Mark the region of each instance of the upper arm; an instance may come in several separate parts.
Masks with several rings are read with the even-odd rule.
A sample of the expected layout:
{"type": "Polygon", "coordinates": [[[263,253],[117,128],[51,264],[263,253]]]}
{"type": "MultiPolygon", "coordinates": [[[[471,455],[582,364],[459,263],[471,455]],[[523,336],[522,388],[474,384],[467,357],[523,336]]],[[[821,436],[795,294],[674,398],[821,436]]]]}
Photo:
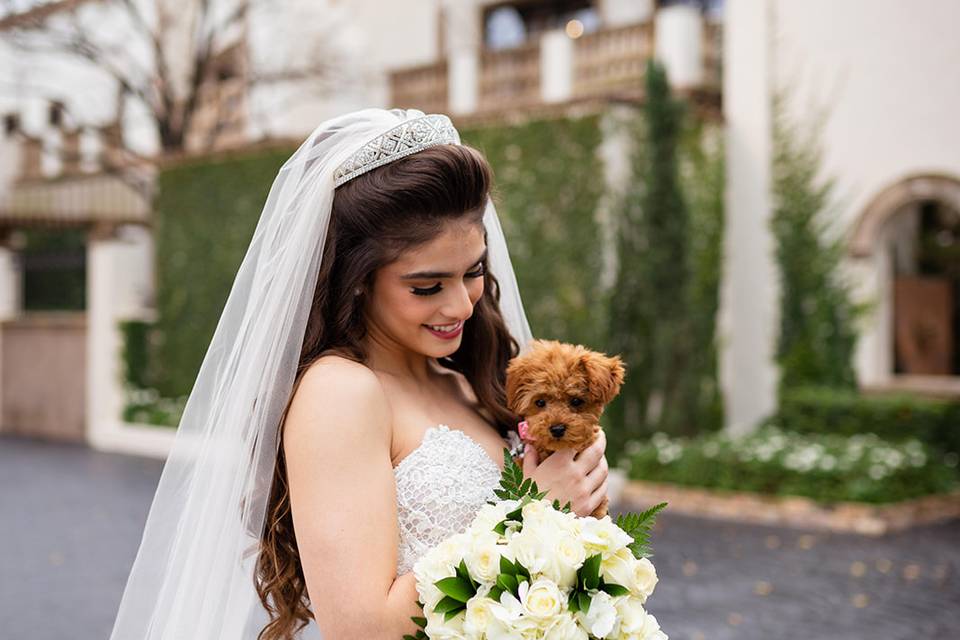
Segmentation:
{"type": "Polygon", "coordinates": [[[326,637],[343,637],[371,627],[381,614],[396,573],[398,532],[394,474],[391,461],[391,416],[388,401],[376,375],[361,365],[336,357],[324,357],[305,373],[293,398],[284,424],[283,445],[286,462],[292,515],[301,562],[315,617],[326,637]]]}

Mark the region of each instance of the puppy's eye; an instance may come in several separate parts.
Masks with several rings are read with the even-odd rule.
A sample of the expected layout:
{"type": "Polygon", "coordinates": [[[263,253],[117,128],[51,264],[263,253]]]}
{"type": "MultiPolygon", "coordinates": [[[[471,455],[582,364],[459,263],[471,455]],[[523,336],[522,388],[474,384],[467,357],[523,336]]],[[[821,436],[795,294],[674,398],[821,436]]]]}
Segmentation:
{"type": "Polygon", "coordinates": [[[544,408],[546,405],[546,401],[542,399],[538,399],[533,403],[539,408],[544,408]]]}
{"type": "Polygon", "coordinates": [[[578,407],[584,404],[584,401],[580,398],[575,397],[570,400],[570,405],[574,407],[578,407]]]}

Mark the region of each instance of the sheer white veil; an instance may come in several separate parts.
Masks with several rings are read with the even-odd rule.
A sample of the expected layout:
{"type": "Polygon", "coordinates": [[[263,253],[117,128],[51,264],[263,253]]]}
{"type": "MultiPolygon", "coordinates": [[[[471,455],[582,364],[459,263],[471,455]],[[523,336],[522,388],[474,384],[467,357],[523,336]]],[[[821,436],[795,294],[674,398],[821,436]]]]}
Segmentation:
{"type": "MultiPolygon", "coordinates": [[[[425,115],[418,110],[366,109],[331,119],[319,125],[281,168],[273,184],[184,411],[170,455],[165,464],[115,622],[111,640],[254,640],[267,618],[253,586],[257,552],[277,456],[277,429],[292,389],[328,227],[334,191],[334,170],[363,144],[404,122],[425,115]]],[[[485,213],[489,268],[499,282],[501,311],[512,335],[524,350],[531,337],[495,207],[489,201],[485,213]]]]}

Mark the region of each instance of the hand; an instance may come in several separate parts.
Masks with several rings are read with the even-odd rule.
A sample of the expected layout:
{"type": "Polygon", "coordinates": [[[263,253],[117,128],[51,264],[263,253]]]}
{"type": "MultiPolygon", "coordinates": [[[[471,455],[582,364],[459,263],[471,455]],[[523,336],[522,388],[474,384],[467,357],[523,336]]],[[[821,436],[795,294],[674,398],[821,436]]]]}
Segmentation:
{"type": "Polygon", "coordinates": [[[601,430],[595,442],[581,452],[566,450],[555,452],[540,464],[535,448],[531,445],[526,446],[523,461],[523,472],[525,477],[530,477],[537,483],[539,490],[548,492],[546,498],[550,500],[558,499],[561,506],[570,501],[572,511],[579,516],[588,516],[599,506],[607,493],[608,464],[604,454],[606,443],[605,433],[601,430]]]}

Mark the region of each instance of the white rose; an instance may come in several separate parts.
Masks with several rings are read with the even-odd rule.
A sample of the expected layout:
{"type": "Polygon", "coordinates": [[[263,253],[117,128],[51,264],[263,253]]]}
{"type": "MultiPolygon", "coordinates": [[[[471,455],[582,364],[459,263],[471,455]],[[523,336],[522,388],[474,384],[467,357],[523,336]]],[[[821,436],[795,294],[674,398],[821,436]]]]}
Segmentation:
{"type": "Polygon", "coordinates": [[[667,635],[661,630],[657,620],[652,614],[646,613],[645,622],[641,637],[640,635],[641,640],[668,640],[667,635]]]}
{"type": "Polygon", "coordinates": [[[509,591],[501,593],[500,602],[491,602],[490,611],[493,616],[493,621],[486,630],[487,640],[533,640],[541,637],[542,632],[539,628],[537,620],[525,616],[523,604],[509,591]]]}
{"type": "Polygon", "coordinates": [[[588,640],[588,635],[586,631],[578,625],[574,617],[568,611],[564,611],[563,613],[555,618],[553,624],[544,631],[543,640],[588,640]]]}
{"type": "Polygon", "coordinates": [[[492,533],[495,526],[506,518],[507,508],[505,502],[499,502],[493,505],[485,504],[478,512],[470,526],[470,531],[476,535],[492,533]]]}
{"type": "Polygon", "coordinates": [[[553,581],[545,578],[536,579],[532,584],[525,581],[521,583],[518,590],[521,602],[524,606],[524,613],[541,621],[551,619],[558,615],[564,610],[566,603],[566,598],[553,581]]]}
{"type": "Polygon", "coordinates": [[[606,582],[620,585],[632,591],[631,586],[633,579],[633,569],[632,564],[635,559],[632,553],[629,549],[622,549],[611,555],[601,560],[600,572],[606,582]]]}
{"type": "Polygon", "coordinates": [[[568,590],[575,586],[577,570],[582,566],[586,556],[585,548],[578,538],[569,532],[563,531],[556,536],[552,552],[547,554],[547,561],[543,567],[542,574],[557,584],[561,589],[568,590]]]}
{"type": "Polygon", "coordinates": [[[490,599],[479,594],[470,599],[467,603],[463,627],[466,634],[472,640],[481,640],[488,627],[493,623],[494,618],[490,607],[495,603],[490,599]]]}
{"type": "Polygon", "coordinates": [[[620,601],[616,606],[620,619],[620,637],[629,640],[633,640],[636,638],[642,638],[642,634],[646,623],[647,613],[644,609],[640,600],[636,598],[628,597],[620,601]]]}
{"type": "Polygon", "coordinates": [[[415,562],[413,572],[416,579],[416,587],[419,595],[426,608],[435,606],[443,596],[435,586],[436,581],[456,575],[456,568],[459,564],[465,549],[469,548],[470,537],[465,533],[460,533],[446,539],[415,562]]]}
{"type": "Polygon", "coordinates": [[[464,617],[462,613],[456,615],[448,621],[444,621],[444,614],[438,614],[430,612],[425,614],[427,622],[424,632],[433,640],[467,640],[467,635],[464,629],[464,617]]]}
{"type": "Polygon", "coordinates": [[[467,551],[464,558],[468,571],[475,580],[486,582],[494,582],[500,571],[500,561],[501,553],[506,547],[497,544],[499,535],[492,533],[478,535],[473,538],[471,546],[467,551]]]}
{"type": "Polygon", "coordinates": [[[544,500],[533,500],[522,507],[522,512],[524,524],[530,520],[543,519],[548,518],[548,513],[552,508],[549,502],[544,500]]]}
{"type": "Polygon", "coordinates": [[[652,594],[658,581],[658,577],[654,565],[646,558],[642,558],[634,561],[632,565],[633,571],[633,579],[631,584],[628,588],[634,590],[642,595],[644,601],[652,594]]]}
{"type": "Polygon", "coordinates": [[[522,531],[511,537],[508,544],[510,556],[521,564],[533,575],[542,573],[552,552],[555,540],[551,536],[551,531],[547,528],[524,527],[522,531]]]}
{"type": "Polygon", "coordinates": [[[614,600],[610,595],[602,591],[598,591],[591,595],[591,601],[588,612],[578,611],[575,615],[580,624],[591,634],[597,638],[605,638],[609,635],[613,635],[618,621],[614,600]]]}
{"type": "Polygon", "coordinates": [[[604,560],[634,541],[632,538],[612,522],[608,515],[599,520],[590,516],[580,518],[581,524],[580,538],[587,550],[588,556],[599,552],[604,560]]]}
{"type": "Polygon", "coordinates": [[[613,555],[601,561],[601,574],[606,582],[620,585],[630,590],[631,594],[644,602],[653,592],[658,580],[654,565],[646,558],[636,559],[629,549],[624,548],[618,551],[613,555]]]}

